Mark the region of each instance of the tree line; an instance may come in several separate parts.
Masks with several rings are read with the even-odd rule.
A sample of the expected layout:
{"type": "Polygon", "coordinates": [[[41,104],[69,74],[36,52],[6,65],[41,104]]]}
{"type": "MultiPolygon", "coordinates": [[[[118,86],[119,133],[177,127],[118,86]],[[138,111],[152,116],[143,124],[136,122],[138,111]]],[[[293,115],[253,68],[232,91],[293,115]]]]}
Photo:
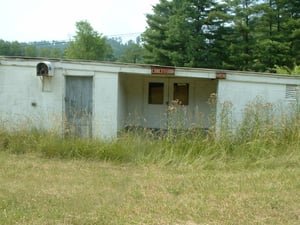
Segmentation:
{"type": "MultiPolygon", "coordinates": [[[[67,50],[72,42],[73,41],[39,41],[26,43],[24,42],[21,43],[16,41],[11,42],[2,40],[0,38],[0,55],[7,56],[35,57],[56,58],[66,58],[75,59],[98,60],[117,61],[121,62],[132,63],[139,63],[143,62],[141,51],[141,47],[136,43],[139,43],[138,38],[136,41],[130,40],[124,44],[120,37],[116,38],[105,39],[106,43],[107,43],[110,50],[106,52],[105,57],[93,57],[97,55],[93,54],[88,56],[81,53],[77,58],[76,55],[71,55],[69,51],[67,55],[67,50]]],[[[101,47],[99,50],[102,51],[101,47]]],[[[74,46],[74,44],[71,45],[74,46]]]]}
{"type": "Polygon", "coordinates": [[[56,41],[39,41],[28,43],[22,42],[22,43],[15,41],[11,42],[2,40],[0,40],[0,55],[11,56],[15,56],[36,57],[44,57],[57,58],[61,58],[63,57],[64,49],[68,46],[68,42],[56,41]]]}
{"type": "Polygon", "coordinates": [[[143,61],[141,43],[139,37],[134,41],[130,40],[125,43],[124,44],[121,38],[111,38],[109,39],[94,30],[88,21],[80,21],[76,23],[76,34],[72,40],[68,41],[43,41],[27,43],[20,43],[16,41],[12,42],[6,41],[0,39],[0,55],[11,56],[37,57],[58,58],[93,60],[106,61],[117,61],[129,63],[142,63],[143,61]]]}
{"type": "Polygon", "coordinates": [[[275,72],[279,70],[291,71],[300,64],[300,0],[161,0],[153,8],[152,14],[146,15],[147,27],[140,37],[123,44],[120,38],[109,39],[95,31],[87,21],[80,21],[76,23],[76,34],[73,40],[67,43],[51,42],[37,42],[39,47],[33,44],[0,41],[0,55],[17,55],[77,59],[116,61],[134,63],[146,63],[173,66],[214,68],[239,70],[275,72]]]}
{"type": "Polygon", "coordinates": [[[143,34],[142,38],[144,42],[145,54],[145,62],[150,63],[161,63],[167,65],[199,67],[220,68],[241,70],[264,71],[273,71],[276,66],[292,68],[300,62],[300,0],[221,0],[161,0],[153,9],[154,13],[147,15],[148,28],[143,34]]]}

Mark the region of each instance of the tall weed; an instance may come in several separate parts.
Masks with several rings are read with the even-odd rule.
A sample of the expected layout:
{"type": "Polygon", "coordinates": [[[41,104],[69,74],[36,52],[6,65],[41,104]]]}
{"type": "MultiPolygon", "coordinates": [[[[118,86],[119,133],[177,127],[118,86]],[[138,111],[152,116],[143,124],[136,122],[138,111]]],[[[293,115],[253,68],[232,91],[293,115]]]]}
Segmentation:
{"type": "MultiPolygon", "coordinates": [[[[256,99],[255,101],[246,106],[243,112],[243,119],[236,125],[232,117],[232,105],[229,101],[224,105],[222,111],[219,116],[221,118],[218,131],[213,124],[207,132],[200,129],[185,129],[185,124],[174,124],[166,130],[151,130],[143,128],[134,128],[120,132],[119,137],[113,140],[107,141],[95,139],[72,137],[61,137],[58,132],[41,130],[32,128],[16,130],[12,132],[0,127],[0,151],[7,151],[15,154],[36,153],[44,157],[70,158],[81,159],[110,161],[118,163],[133,163],[142,164],[153,163],[165,165],[185,165],[190,164],[212,165],[212,162],[221,164],[224,163],[237,161],[249,163],[254,163],[276,157],[291,155],[295,155],[300,147],[300,108],[298,104],[294,104],[288,112],[284,113],[278,113],[275,105],[265,102],[261,99],[256,99]]],[[[215,119],[217,115],[213,114],[213,109],[211,118],[215,119]]]]}

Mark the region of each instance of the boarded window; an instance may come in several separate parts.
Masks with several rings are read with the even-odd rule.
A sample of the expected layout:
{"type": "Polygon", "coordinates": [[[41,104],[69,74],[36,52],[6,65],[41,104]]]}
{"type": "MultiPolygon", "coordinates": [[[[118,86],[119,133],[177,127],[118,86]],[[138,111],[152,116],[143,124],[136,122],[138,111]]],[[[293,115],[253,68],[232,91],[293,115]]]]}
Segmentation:
{"type": "Polygon", "coordinates": [[[173,96],[174,100],[179,100],[180,104],[184,105],[188,105],[189,103],[189,84],[187,83],[174,83],[174,91],[173,96]]]}
{"type": "Polygon", "coordinates": [[[297,85],[288,85],[290,84],[286,85],[286,89],[285,98],[288,100],[296,100],[297,94],[297,85]]]}
{"type": "Polygon", "coordinates": [[[149,87],[148,102],[150,104],[163,104],[164,98],[164,83],[151,83],[153,82],[149,83],[149,87]]]}

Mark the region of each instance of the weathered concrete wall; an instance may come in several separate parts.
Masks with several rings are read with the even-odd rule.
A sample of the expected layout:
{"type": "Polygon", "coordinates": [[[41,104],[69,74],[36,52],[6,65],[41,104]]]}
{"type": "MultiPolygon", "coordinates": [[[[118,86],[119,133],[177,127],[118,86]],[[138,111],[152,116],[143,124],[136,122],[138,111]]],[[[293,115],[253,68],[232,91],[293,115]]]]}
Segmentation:
{"type": "Polygon", "coordinates": [[[0,106],[1,122],[10,123],[10,127],[15,127],[24,128],[28,126],[40,127],[48,129],[61,129],[62,109],[62,83],[61,70],[57,69],[56,72],[56,76],[49,78],[36,77],[36,65],[37,61],[22,61],[11,65],[1,65],[0,70],[0,106]]]}
{"type": "MultiPolygon", "coordinates": [[[[209,121],[211,110],[208,100],[211,94],[216,92],[217,96],[216,112],[219,117],[225,103],[231,103],[233,120],[238,121],[242,119],[243,111],[248,104],[258,98],[263,101],[274,104],[281,112],[287,109],[289,105],[297,103],[293,87],[300,86],[300,77],[294,77],[244,72],[225,71],[226,79],[216,79],[217,70],[189,68],[176,68],[174,76],[157,76],[151,75],[151,65],[135,65],[112,63],[90,62],[63,60],[50,60],[54,67],[54,77],[44,77],[36,76],[36,65],[45,59],[31,59],[7,57],[0,57],[0,122],[10,127],[19,129],[29,127],[38,127],[63,132],[65,117],[65,88],[66,76],[87,76],[93,78],[93,137],[109,138],[116,137],[118,131],[128,125],[146,126],[145,118],[146,113],[153,113],[147,111],[147,82],[158,77],[161,82],[169,82],[168,87],[176,81],[190,84],[190,96],[189,110],[196,116],[202,114],[204,120],[200,121],[202,127],[210,127],[209,121]]],[[[197,119],[193,118],[193,122],[197,123],[197,119]]]]}
{"type": "MultiPolygon", "coordinates": [[[[288,97],[288,90],[287,86],[291,85],[294,86],[300,85],[300,81],[299,77],[280,76],[253,74],[246,74],[242,72],[240,74],[236,72],[237,73],[227,74],[227,79],[221,80],[219,81],[218,90],[218,99],[217,112],[219,121],[222,113],[222,109],[224,110],[231,109],[230,115],[233,122],[237,124],[243,119],[245,110],[248,106],[252,107],[257,103],[269,103],[273,110],[273,112],[279,116],[283,113],[287,112],[296,101],[297,93],[293,93],[295,98],[288,97]]],[[[217,124],[221,123],[217,120],[217,124]]]]}
{"type": "Polygon", "coordinates": [[[96,72],[94,80],[95,84],[94,95],[94,122],[93,126],[94,134],[103,138],[108,138],[117,136],[118,126],[118,73],[112,73],[96,72]]]}

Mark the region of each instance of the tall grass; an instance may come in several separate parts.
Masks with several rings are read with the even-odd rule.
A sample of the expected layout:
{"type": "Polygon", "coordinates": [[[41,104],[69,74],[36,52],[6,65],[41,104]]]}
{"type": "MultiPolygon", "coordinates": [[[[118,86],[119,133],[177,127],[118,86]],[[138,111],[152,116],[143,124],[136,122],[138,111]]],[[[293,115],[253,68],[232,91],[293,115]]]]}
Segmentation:
{"type": "MultiPolygon", "coordinates": [[[[13,132],[6,130],[3,126],[0,130],[0,151],[6,151],[17,154],[32,153],[36,153],[44,157],[52,157],[76,159],[81,158],[91,160],[101,160],[119,163],[135,163],[139,164],[152,163],[157,163],[167,165],[175,165],[200,164],[204,166],[209,166],[211,161],[222,163],[238,161],[236,162],[243,162],[254,163],[276,157],[297,155],[298,149],[300,149],[300,108],[298,104],[295,104],[288,113],[283,113],[279,114],[274,105],[258,99],[245,107],[243,114],[243,119],[237,124],[233,124],[232,113],[232,103],[226,103],[220,116],[220,127],[217,136],[213,125],[208,132],[198,129],[176,129],[173,127],[168,128],[167,131],[156,132],[146,129],[135,129],[121,132],[118,138],[108,141],[74,137],[68,137],[64,138],[55,132],[35,129],[21,129],[13,132]]],[[[293,160],[299,160],[299,153],[297,157],[293,160]]],[[[212,115],[213,120],[217,115],[212,115]]]]}

